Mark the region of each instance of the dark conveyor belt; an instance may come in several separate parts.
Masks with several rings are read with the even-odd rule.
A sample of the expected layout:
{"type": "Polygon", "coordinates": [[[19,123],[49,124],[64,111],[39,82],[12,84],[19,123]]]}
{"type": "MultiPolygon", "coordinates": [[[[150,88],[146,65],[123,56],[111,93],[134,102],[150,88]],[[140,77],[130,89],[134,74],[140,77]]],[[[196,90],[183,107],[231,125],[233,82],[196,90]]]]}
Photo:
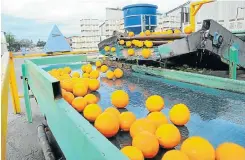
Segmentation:
{"type": "MultiPolygon", "coordinates": [[[[130,100],[127,110],[132,111],[138,118],[145,117],[148,113],[148,112],[144,104],[147,97],[154,94],[161,95],[165,101],[165,107],[163,111],[167,116],[170,108],[175,104],[179,103],[183,103],[187,105],[191,112],[191,118],[187,125],[183,127],[179,127],[182,136],[182,140],[181,142],[190,136],[201,136],[207,139],[216,147],[221,143],[229,141],[236,143],[245,147],[245,95],[241,94],[218,90],[184,83],[151,76],[139,74],[137,73],[127,72],[122,79],[118,79],[114,81],[106,79],[104,74],[101,75],[101,86],[97,93],[100,97],[99,105],[104,109],[111,106],[110,97],[111,93],[116,90],[121,89],[125,90],[129,94],[130,100]]],[[[123,146],[130,144],[131,140],[128,133],[119,132],[116,137],[109,139],[112,143],[120,149],[123,146]]],[[[155,159],[160,159],[165,150],[161,149],[158,155],[155,159]]],[[[75,65],[73,69],[80,71],[80,65],[75,65]]],[[[58,66],[55,68],[64,67],[62,66],[58,66]]],[[[180,145],[176,147],[179,148],[180,145]]]]}

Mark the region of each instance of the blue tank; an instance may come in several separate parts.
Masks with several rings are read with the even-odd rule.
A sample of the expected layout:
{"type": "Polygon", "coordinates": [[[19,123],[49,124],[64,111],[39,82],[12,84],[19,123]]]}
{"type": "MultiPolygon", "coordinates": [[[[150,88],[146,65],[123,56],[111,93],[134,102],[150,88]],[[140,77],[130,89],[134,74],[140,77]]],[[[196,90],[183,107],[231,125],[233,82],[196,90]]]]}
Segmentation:
{"type": "Polygon", "coordinates": [[[124,26],[125,30],[135,32],[133,33],[138,34],[142,31],[147,30],[153,30],[156,28],[157,24],[157,18],[156,16],[158,6],[150,4],[133,4],[135,5],[130,5],[126,6],[123,8],[124,18],[124,26]]]}

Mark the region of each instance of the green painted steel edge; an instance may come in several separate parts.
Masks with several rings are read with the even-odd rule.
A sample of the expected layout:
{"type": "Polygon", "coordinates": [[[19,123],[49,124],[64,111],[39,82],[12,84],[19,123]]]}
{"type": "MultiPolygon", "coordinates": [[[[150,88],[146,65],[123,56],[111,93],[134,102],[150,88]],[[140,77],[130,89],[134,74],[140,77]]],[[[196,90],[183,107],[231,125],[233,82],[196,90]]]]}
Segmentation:
{"type": "Polygon", "coordinates": [[[206,75],[199,74],[187,72],[172,70],[168,69],[156,68],[141,66],[134,65],[133,64],[132,69],[134,72],[145,73],[157,76],[160,76],[164,78],[194,84],[201,85],[207,87],[225,90],[242,93],[245,93],[245,81],[235,80],[227,78],[224,78],[206,75]]]}
{"type": "Polygon", "coordinates": [[[72,63],[76,62],[87,61],[87,56],[85,55],[60,55],[62,56],[46,57],[42,57],[29,60],[38,65],[44,65],[57,64],[72,63]]]}

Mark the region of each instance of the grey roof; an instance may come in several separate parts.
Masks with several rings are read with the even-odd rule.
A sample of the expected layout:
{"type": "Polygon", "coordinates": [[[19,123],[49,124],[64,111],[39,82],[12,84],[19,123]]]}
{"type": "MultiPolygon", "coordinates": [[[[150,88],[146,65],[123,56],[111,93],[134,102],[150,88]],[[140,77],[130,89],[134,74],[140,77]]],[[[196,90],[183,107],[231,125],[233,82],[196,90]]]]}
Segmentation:
{"type": "Polygon", "coordinates": [[[190,4],[190,1],[187,1],[187,2],[169,11],[164,14],[168,14],[177,10],[180,9],[180,8],[190,4]]]}

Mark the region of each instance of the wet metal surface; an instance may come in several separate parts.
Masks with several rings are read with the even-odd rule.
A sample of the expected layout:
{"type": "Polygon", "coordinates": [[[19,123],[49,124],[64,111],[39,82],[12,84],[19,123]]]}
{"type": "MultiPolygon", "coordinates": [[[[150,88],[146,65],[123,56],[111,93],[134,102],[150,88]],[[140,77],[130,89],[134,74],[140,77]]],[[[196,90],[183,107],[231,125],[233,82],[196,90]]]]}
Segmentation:
{"type": "MultiPolygon", "coordinates": [[[[187,105],[191,112],[191,118],[187,125],[179,128],[182,135],[182,141],[190,136],[201,136],[207,139],[216,147],[221,143],[226,142],[233,142],[245,147],[245,95],[199,86],[184,83],[136,73],[127,72],[122,79],[118,79],[114,81],[106,79],[104,74],[102,74],[100,79],[101,83],[101,87],[98,91],[100,98],[99,104],[104,109],[111,106],[110,96],[113,91],[120,89],[124,90],[129,94],[130,102],[126,109],[133,112],[138,118],[145,117],[148,113],[148,112],[144,105],[145,101],[150,95],[157,94],[162,96],[165,101],[165,107],[162,111],[168,116],[169,109],[175,104],[179,103],[183,103],[187,105]]],[[[123,146],[123,139],[126,141],[131,141],[123,133],[118,133],[115,144],[113,139],[111,140],[117,147],[123,146]]],[[[81,64],[71,66],[73,70],[81,71],[80,68],[81,64]]],[[[49,66],[47,70],[54,68],[54,66],[49,66]]],[[[60,65],[55,67],[59,68],[60,67],[65,67],[60,65]]]]}

